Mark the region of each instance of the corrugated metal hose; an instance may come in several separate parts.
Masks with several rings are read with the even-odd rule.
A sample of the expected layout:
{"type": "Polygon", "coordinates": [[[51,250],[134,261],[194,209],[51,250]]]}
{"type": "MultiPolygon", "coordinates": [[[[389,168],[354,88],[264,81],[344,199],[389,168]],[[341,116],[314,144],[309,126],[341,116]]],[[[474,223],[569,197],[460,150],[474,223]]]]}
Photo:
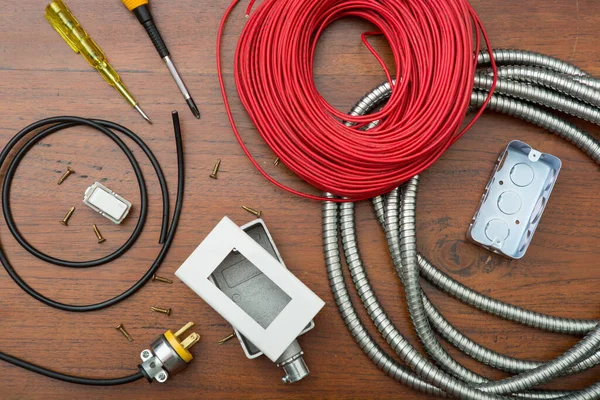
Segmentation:
{"type": "MultiPolygon", "coordinates": [[[[416,236],[416,203],[419,177],[415,176],[409,182],[386,195],[372,199],[374,211],[386,235],[389,249],[396,271],[404,288],[411,321],[427,355],[421,353],[409,343],[387,315],[368,279],[367,271],[362,262],[357,241],[353,203],[326,202],[323,207],[323,244],[330,287],[344,322],[359,346],[378,368],[394,379],[416,390],[435,396],[477,400],[498,399],[600,399],[600,381],[586,388],[576,391],[541,390],[535,388],[559,377],[585,371],[600,365],[600,326],[597,320],[585,320],[551,316],[511,305],[484,295],[463,285],[436,267],[417,252],[416,236]],[[455,298],[487,313],[540,330],[584,337],[576,345],[553,360],[542,362],[519,359],[501,354],[470,339],[453,326],[436,308],[421,287],[421,278],[455,298]],[[345,282],[339,243],[340,238],[346,265],[361,301],[376,328],[402,362],[379,346],[369,333],[357,313],[345,282]],[[460,364],[444,348],[436,336],[435,332],[456,348],[483,364],[513,374],[508,378],[492,381],[460,364]]],[[[498,86],[488,106],[489,110],[522,119],[556,134],[572,143],[600,165],[600,142],[568,121],[552,113],[550,109],[600,125],[600,81],[572,65],[548,56],[522,50],[494,50],[494,56],[499,67],[498,86]]],[[[490,55],[482,51],[478,58],[479,66],[471,101],[473,111],[483,105],[492,82],[488,67],[490,55]]],[[[387,82],[371,90],[351,110],[350,115],[365,115],[384,105],[391,93],[391,85],[387,82]]],[[[373,121],[366,130],[378,124],[373,121]]]]}

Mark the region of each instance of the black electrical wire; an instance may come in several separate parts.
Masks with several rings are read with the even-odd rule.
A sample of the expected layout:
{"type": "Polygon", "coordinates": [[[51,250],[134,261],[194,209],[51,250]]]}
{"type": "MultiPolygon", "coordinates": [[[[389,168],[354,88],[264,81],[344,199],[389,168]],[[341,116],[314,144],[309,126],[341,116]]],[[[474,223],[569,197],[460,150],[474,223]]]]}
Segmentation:
{"type": "MultiPolygon", "coordinates": [[[[88,119],[76,117],[56,117],[42,120],[28,126],[11,139],[0,155],[0,168],[2,167],[12,149],[27,135],[35,130],[50,124],[56,124],[38,133],[27,141],[10,163],[2,186],[2,201],[5,218],[10,231],[20,243],[25,243],[30,253],[54,264],[72,267],[87,267],[103,264],[117,258],[133,244],[141,232],[147,215],[147,192],[142,172],[130,149],[125,144],[111,129],[121,132],[138,144],[149,158],[155,170],[161,187],[163,198],[163,218],[160,242],[163,246],[156,259],[144,276],[130,288],[112,299],[96,304],[84,306],[70,305],[57,302],[42,295],[30,287],[14,270],[0,246],[0,260],[11,278],[24,290],[33,297],[45,304],[62,310],[80,312],[97,310],[108,307],[125,299],[137,291],[151,278],[162,262],[172,243],[181,215],[184,191],[184,163],[183,144],[178,113],[174,110],[172,114],[176,147],[178,174],[178,185],[175,208],[170,227],[168,227],[169,211],[169,201],[166,180],[158,162],[149,147],[136,135],[125,127],[109,121],[88,119]],[[30,148],[43,138],[51,134],[78,125],[86,125],[96,129],[110,137],[126,154],[137,176],[142,200],[140,208],[140,217],[135,229],[125,245],[110,255],[99,260],[77,263],[70,262],[45,255],[30,245],[19,233],[10,211],[10,188],[15,171],[19,163],[30,148]]],[[[14,365],[45,376],[70,383],[99,386],[111,386],[129,383],[143,378],[142,372],[119,378],[93,378],[79,377],[56,372],[23,360],[0,351],[0,359],[14,365]]]]}
{"type": "Polygon", "coordinates": [[[4,353],[0,352],[0,360],[8,362],[14,365],[28,370],[48,377],[66,382],[85,385],[104,386],[112,386],[124,384],[136,381],[144,377],[141,371],[128,376],[117,378],[87,378],[74,376],[53,371],[36,365],[22,360],[4,353]]]}
{"type": "Polygon", "coordinates": [[[31,138],[26,140],[23,146],[9,164],[2,188],[2,201],[4,216],[9,230],[18,242],[33,255],[43,260],[56,265],[79,268],[96,266],[115,260],[134,244],[142,231],[147,213],[147,193],[146,184],[139,164],[128,147],[111,129],[122,133],[136,143],[145,153],[155,169],[162,193],[163,201],[163,220],[161,234],[162,247],[156,259],[146,273],[132,286],[122,293],[108,300],[99,303],[87,305],[74,305],[62,303],[48,298],[32,288],[21,278],[11,265],[3,249],[0,246],[0,261],[12,279],[27,293],[42,303],[65,311],[82,312],[99,310],[113,305],[132,295],[146,283],[160,266],[172,242],[180,217],[184,190],[183,145],[177,112],[173,112],[174,134],[177,148],[178,170],[178,190],[175,210],[170,228],[168,228],[169,207],[168,192],[165,177],[156,158],[148,146],[135,133],[120,125],[109,121],[88,119],[76,117],[55,117],[42,120],[28,126],[12,138],[0,154],[0,168],[4,165],[10,152],[28,135],[35,130],[50,124],[57,124],[41,131],[31,138]],[[10,189],[15,171],[21,160],[30,148],[46,136],[77,125],[85,125],[96,129],[110,138],[121,148],[129,160],[137,177],[141,195],[140,218],[133,233],[124,245],[112,254],[97,260],[81,262],[68,261],[49,256],[32,247],[20,233],[12,217],[10,209],[10,189]]]}
{"type": "Polygon", "coordinates": [[[163,227],[161,233],[162,247],[155,261],[142,278],[124,292],[108,300],[88,305],[76,305],[61,303],[43,295],[28,285],[12,267],[2,248],[0,246],[0,261],[10,276],[18,286],[34,298],[47,305],[65,311],[82,312],[99,310],[113,305],[132,295],[148,281],[160,266],[172,243],[181,213],[184,184],[183,157],[183,146],[177,113],[173,111],[173,122],[175,126],[175,142],[177,147],[178,173],[178,185],[176,205],[170,228],[166,230],[169,214],[169,199],[165,177],[156,158],[148,146],[134,133],[128,129],[113,122],[75,117],[58,117],[50,118],[33,123],[14,136],[0,154],[0,169],[4,164],[11,150],[33,131],[49,124],[57,124],[43,130],[27,140],[9,164],[2,188],[2,198],[4,217],[9,230],[18,242],[33,255],[52,264],[77,268],[97,266],[117,259],[135,243],[143,228],[148,208],[146,182],[137,161],[127,146],[111,129],[121,132],[136,143],[144,152],[154,167],[161,187],[163,202],[163,227]],[[76,125],[85,125],[96,129],[111,138],[123,151],[134,169],[140,189],[141,200],[139,221],[131,236],[123,246],[113,253],[98,260],[79,262],[68,261],[49,256],[32,247],[19,232],[10,212],[10,188],[15,171],[21,160],[30,148],[43,138],[51,134],[76,125]]]}
{"type": "MultiPolygon", "coordinates": [[[[115,134],[103,125],[87,120],[82,120],[78,123],[59,123],[39,132],[25,143],[9,164],[3,183],[2,190],[3,213],[8,229],[20,245],[35,257],[52,264],[66,267],[81,268],[94,267],[111,261],[119,257],[131,247],[140,235],[147,217],[147,190],[141,169],[127,145],[115,134]],[[77,125],[86,125],[96,129],[108,136],[118,145],[127,157],[132,166],[138,181],[141,199],[139,219],[131,235],[124,245],[110,255],[91,261],[73,262],[52,257],[36,249],[23,237],[16,225],[11,212],[10,193],[15,172],[21,161],[28,152],[32,148],[41,140],[52,134],[77,125]]],[[[25,136],[37,128],[39,124],[45,121],[40,121],[22,130],[17,136],[21,135],[25,136]]],[[[11,149],[9,144],[5,150],[6,157],[11,149]]],[[[0,156],[0,166],[6,159],[0,156]]]]}

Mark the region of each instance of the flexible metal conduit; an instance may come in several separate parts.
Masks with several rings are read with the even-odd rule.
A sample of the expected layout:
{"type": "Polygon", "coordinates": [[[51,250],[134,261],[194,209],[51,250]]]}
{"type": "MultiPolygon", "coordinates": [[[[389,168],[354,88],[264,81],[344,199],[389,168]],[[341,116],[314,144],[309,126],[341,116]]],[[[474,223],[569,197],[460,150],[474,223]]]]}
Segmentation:
{"type": "MultiPolygon", "coordinates": [[[[596,124],[600,124],[600,109],[580,102],[575,99],[571,99],[553,91],[528,84],[515,81],[505,78],[498,78],[496,89],[496,93],[503,94],[531,102],[566,113],[596,124]]],[[[494,82],[491,76],[483,74],[477,74],[474,83],[476,88],[485,90],[489,90],[494,82]]]]}
{"type": "MultiPolygon", "coordinates": [[[[385,196],[373,199],[374,211],[385,232],[394,265],[405,290],[412,322],[419,338],[434,362],[430,361],[409,343],[395,326],[379,302],[370,283],[358,249],[353,203],[325,203],[323,210],[324,251],[331,288],[342,317],[359,345],[378,367],[398,381],[430,395],[448,396],[465,399],[526,398],[551,399],[600,399],[600,382],[577,392],[534,390],[536,386],[563,375],[581,372],[600,364],[600,326],[596,320],[583,320],[550,316],[511,305],[481,294],[461,284],[437,268],[416,251],[416,201],[418,180],[416,176],[409,183],[385,196]],[[543,330],[586,337],[566,352],[550,362],[523,360],[503,355],[474,342],[452,326],[435,307],[420,287],[420,276],[452,296],[481,310],[505,319],[543,330]],[[347,265],[358,294],[370,318],[389,345],[410,369],[401,366],[369,336],[350,299],[344,278],[338,240],[340,236],[347,265]],[[434,329],[448,342],[480,362],[495,368],[517,374],[501,381],[492,381],[464,367],[449,355],[433,333],[434,329]]],[[[572,65],[544,55],[516,50],[495,50],[494,54],[499,65],[512,65],[503,67],[497,93],[488,106],[489,110],[520,118],[554,133],[572,143],[600,165],[600,142],[571,123],[531,103],[570,114],[600,125],[600,91],[596,90],[598,81],[572,65]]],[[[386,82],[372,90],[357,103],[350,113],[354,115],[367,114],[384,103],[391,94],[391,86],[386,82]]],[[[482,69],[475,79],[475,90],[472,96],[472,107],[482,107],[490,81],[487,70],[482,69]]],[[[489,64],[489,55],[481,52],[478,62],[482,68],[489,64]]]]}
{"type": "MultiPolygon", "coordinates": [[[[514,49],[495,49],[493,52],[494,58],[498,66],[505,65],[522,65],[539,67],[569,75],[585,77],[589,76],[586,72],[568,63],[553,57],[534,52],[514,49]]],[[[478,62],[479,66],[489,66],[491,62],[489,53],[486,51],[481,51],[478,56],[478,62]]]]}
{"type": "Polygon", "coordinates": [[[578,81],[567,77],[563,74],[536,67],[520,66],[506,66],[498,68],[498,78],[508,78],[517,81],[521,81],[546,87],[557,91],[561,93],[578,99],[596,106],[600,106],[600,92],[594,88],[578,81]]]}

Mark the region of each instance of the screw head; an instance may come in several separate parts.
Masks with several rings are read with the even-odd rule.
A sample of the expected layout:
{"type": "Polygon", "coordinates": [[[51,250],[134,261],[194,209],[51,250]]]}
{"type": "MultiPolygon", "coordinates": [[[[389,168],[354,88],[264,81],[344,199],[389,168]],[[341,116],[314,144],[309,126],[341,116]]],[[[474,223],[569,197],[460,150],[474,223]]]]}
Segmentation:
{"type": "Polygon", "coordinates": [[[72,173],[75,172],[74,169],[69,166],[67,166],[67,170],[72,173]]]}
{"type": "Polygon", "coordinates": [[[123,324],[122,323],[118,325],[115,329],[119,330],[123,328],[123,324]]]}
{"type": "Polygon", "coordinates": [[[149,357],[150,354],[149,351],[146,350],[142,353],[144,358],[149,357]]]}
{"type": "Polygon", "coordinates": [[[65,220],[61,220],[60,223],[61,224],[64,226],[68,226],[68,224],[65,220]]]}
{"type": "Polygon", "coordinates": [[[166,379],[166,375],[164,373],[160,373],[158,376],[159,379],[162,380],[166,379]]]}
{"type": "Polygon", "coordinates": [[[208,176],[213,179],[217,179],[217,175],[213,173],[208,176]]]}
{"type": "Polygon", "coordinates": [[[107,240],[104,238],[102,238],[98,240],[98,242],[99,244],[104,242],[107,240]]]}

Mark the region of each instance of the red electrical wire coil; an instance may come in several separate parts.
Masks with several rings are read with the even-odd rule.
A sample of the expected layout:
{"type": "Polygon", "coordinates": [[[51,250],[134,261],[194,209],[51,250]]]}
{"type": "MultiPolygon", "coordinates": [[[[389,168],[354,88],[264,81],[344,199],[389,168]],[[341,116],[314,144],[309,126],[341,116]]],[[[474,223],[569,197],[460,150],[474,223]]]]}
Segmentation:
{"type": "MultiPolygon", "coordinates": [[[[264,140],[287,167],[315,187],[353,201],[371,198],[388,192],[427,168],[470,128],[485,110],[485,104],[470,122],[463,128],[473,86],[481,34],[491,55],[491,45],[481,21],[467,0],[264,0],[247,20],[237,45],[234,64],[234,78],[240,100],[264,140]],[[372,23],[380,31],[363,33],[362,40],[381,65],[393,89],[387,104],[380,111],[364,116],[350,116],[335,109],[318,93],[313,80],[313,63],[316,45],[323,30],[334,21],[346,17],[359,17],[372,23]],[[366,40],[368,35],[381,34],[389,41],[396,67],[394,81],[383,61],[366,40]],[[367,131],[359,129],[373,121],[380,121],[377,126],[367,131]],[[353,126],[346,126],[343,121],[353,122],[353,126]]],[[[238,0],[233,0],[222,19],[217,37],[217,66],[222,95],[232,128],[240,145],[255,167],[270,181],[282,189],[307,198],[325,200],[325,198],[300,192],[278,182],[263,170],[247,149],[235,124],[225,89],[221,65],[221,43],[224,26],[238,0]]],[[[253,4],[252,0],[246,12],[248,17],[253,4]]],[[[496,66],[492,56],[492,67],[496,76],[496,66]]]]}

